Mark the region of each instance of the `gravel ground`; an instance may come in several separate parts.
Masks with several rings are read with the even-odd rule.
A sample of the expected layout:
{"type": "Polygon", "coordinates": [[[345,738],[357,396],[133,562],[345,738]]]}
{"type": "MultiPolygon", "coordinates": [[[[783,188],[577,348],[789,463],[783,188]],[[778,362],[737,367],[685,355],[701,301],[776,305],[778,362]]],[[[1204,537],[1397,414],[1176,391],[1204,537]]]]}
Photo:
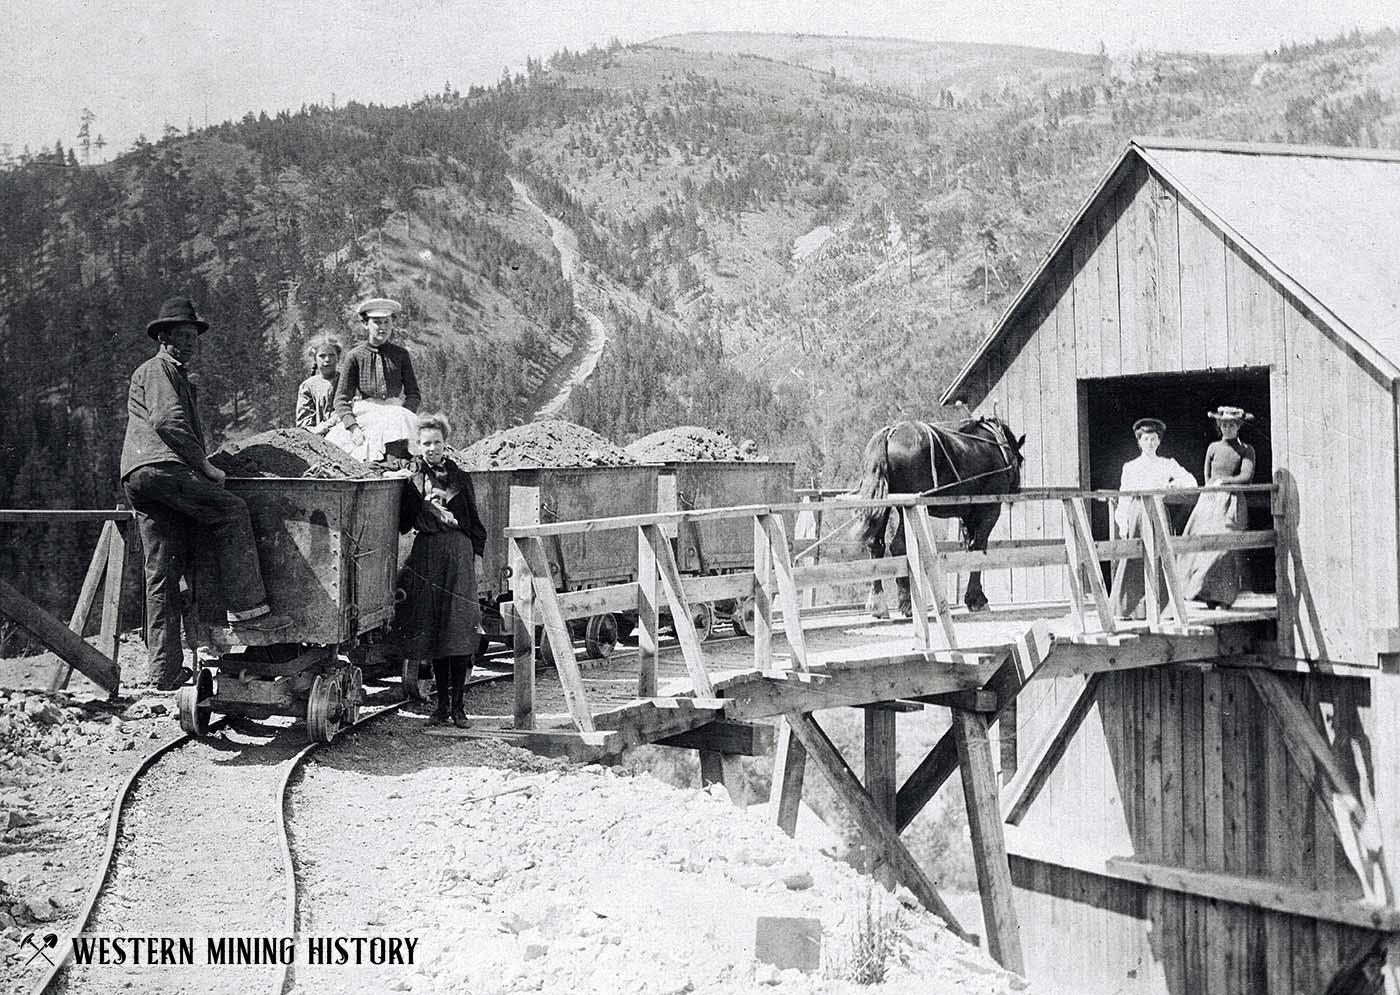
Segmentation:
{"type": "MultiPolygon", "coordinates": [[[[47,966],[41,958],[25,965],[34,952],[19,945],[27,933],[68,932],[87,894],[105,845],[110,806],[121,782],[150,752],[179,731],[172,717],[174,695],[157,693],[143,685],[123,688],[123,697],[115,702],[80,675],[73,674],[68,692],[52,695],[36,689],[46,688],[57,659],[48,655],[0,660],[0,714],[0,802],[0,995],[28,992],[47,966]]],[[[123,642],[120,656],[125,674],[144,674],[144,651],[138,642],[123,642]]]]}
{"type": "MultiPolygon", "coordinates": [[[[290,759],[306,743],[302,730],[290,728],[290,721],[237,722],[203,741],[188,744],[162,760],[138,782],[122,821],[115,865],[88,932],[136,935],[188,935],[281,933],[283,877],[276,835],[277,787],[290,759]]],[[[273,974],[269,967],[215,967],[199,964],[187,967],[151,966],[70,967],[56,989],[61,992],[106,992],[129,988],[150,993],[233,993],[270,990],[273,974]]]]}
{"type": "Polygon", "coordinates": [[[416,993],[541,991],[565,993],[799,992],[1000,995],[1029,987],[944,930],[939,920],[920,909],[903,907],[845,864],[832,860],[804,838],[789,839],[762,818],[761,809],[741,812],[720,789],[677,789],[648,776],[626,776],[610,768],[568,766],[492,742],[426,737],[413,717],[397,716],[317,754],[292,792],[293,845],[302,875],[301,927],[305,933],[416,937],[414,966],[300,967],[295,978],[297,992],[411,991],[416,993]],[[902,923],[884,984],[863,988],[836,977],[777,970],[753,959],[757,916],[808,916],[822,920],[827,974],[840,975],[867,901],[902,923]]]}

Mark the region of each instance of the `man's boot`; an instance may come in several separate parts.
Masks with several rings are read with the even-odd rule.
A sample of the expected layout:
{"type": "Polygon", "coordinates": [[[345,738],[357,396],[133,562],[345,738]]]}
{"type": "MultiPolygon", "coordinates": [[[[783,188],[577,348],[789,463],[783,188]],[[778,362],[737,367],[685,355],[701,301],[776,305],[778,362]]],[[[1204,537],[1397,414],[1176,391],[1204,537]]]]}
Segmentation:
{"type": "Polygon", "coordinates": [[[436,707],[425,723],[429,726],[436,726],[446,723],[449,718],[450,696],[450,667],[447,660],[438,658],[432,661],[432,665],[436,684],[436,707]]]}
{"type": "Polygon", "coordinates": [[[465,714],[463,701],[466,681],[472,670],[471,656],[462,655],[451,658],[451,713],[454,726],[464,729],[469,727],[470,723],[465,714]]]}

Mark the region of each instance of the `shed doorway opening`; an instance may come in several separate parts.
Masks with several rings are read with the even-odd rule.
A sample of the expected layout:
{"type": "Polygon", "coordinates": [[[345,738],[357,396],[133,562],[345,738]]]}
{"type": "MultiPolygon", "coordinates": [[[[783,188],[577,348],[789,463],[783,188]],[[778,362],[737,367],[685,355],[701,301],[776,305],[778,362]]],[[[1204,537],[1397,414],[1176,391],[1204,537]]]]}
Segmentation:
{"type": "MultiPolygon", "coordinates": [[[[1203,475],[1206,450],[1219,436],[1216,425],[1206,414],[1223,405],[1242,407],[1255,418],[1244,425],[1239,438],[1253,446],[1257,455],[1253,483],[1267,483],[1272,480],[1273,458],[1270,439],[1269,370],[1265,367],[1205,372],[1138,375],[1080,381],[1081,444],[1088,475],[1087,486],[1094,489],[1118,489],[1123,465],[1140,454],[1131,425],[1141,417],[1159,417],[1167,426],[1158,454],[1173,458],[1205,484],[1203,475]]],[[[1245,555],[1248,566],[1247,589],[1262,593],[1274,593],[1273,551],[1250,550],[1245,555]]],[[[1249,530],[1273,528],[1268,494],[1247,494],[1249,530]]],[[[1096,539],[1109,537],[1107,507],[1101,502],[1093,502],[1093,528],[1096,539]]],[[[1190,505],[1169,505],[1175,532],[1180,533],[1190,514],[1190,505]]]]}

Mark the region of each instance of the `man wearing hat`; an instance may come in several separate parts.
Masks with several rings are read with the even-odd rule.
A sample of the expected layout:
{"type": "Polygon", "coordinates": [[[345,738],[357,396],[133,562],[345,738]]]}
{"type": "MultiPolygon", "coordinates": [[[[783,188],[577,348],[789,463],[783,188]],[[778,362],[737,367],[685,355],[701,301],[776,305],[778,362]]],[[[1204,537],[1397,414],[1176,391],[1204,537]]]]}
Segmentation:
{"type": "MultiPolygon", "coordinates": [[[[408,441],[416,431],[415,413],[420,406],[420,394],[410,355],[404,348],[389,341],[393,333],[393,316],[401,311],[400,303],[386,298],[369,298],[359,303],[357,311],[366,334],[365,340],[347,352],[341,362],[333,409],[354,447],[365,447],[364,458],[373,461],[387,456],[402,460],[409,458],[408,441]],[[403,409],[397,412],[384,412],[385,406],[403,409]]],[[[335,436],[327,437],[340,443],[335,436]]]]}
{"type": "MultiPolygon", "coordinates": [[[[1195,477],[1173,458],[1158,456],[1158,450],[1167,426],[1161,419],[1148,417],[1138,419],[1133,426],[1140,452],[1139,456],[1123,465],[1119,490],[1141,490],[1198,486],[1195,477]]],[[[1116,572],[1113,595],[1119,617],[1144,618],[1146,614],[1144,566],[1142,559],[1120,561],[1116,572]]],[[[1143,503],[1141,498],[1120,498],[1115,516],[1121,538],[1134,538],[1141,535],[1143,503]]],[[[1158,585],[1160,595],[1165,585],[1158,585]]]]}
{"type": "Polygon", "coordinates": [[[210,328],[187,297],[173,297],[163,303],[158,317],[147,325],[147,334],[159,344],[156,355],[138,367],[131,377],[128,400],[129,415],[120,463],[121,479],[135,516],[145,555],[147,642],[151,671],[162,689],[171,690],[182,682],[180,579],[185,572],[191,528],[200,528],[212,541],[227,605],[229,626],[238,631],[272,632],[290,624],[288,617],[272,615],[266,600],[248,510],[243,500],[221,488],[225,474],[209,461],[193,387],[186,370],[193,357],[198,337],[210,328]]]}

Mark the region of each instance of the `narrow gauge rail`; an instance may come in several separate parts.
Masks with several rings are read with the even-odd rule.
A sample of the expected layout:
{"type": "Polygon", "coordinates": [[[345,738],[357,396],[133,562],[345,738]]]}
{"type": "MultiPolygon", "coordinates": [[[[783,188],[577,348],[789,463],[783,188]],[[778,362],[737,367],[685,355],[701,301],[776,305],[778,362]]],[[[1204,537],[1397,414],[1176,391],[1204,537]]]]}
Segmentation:
{"type": "MultiPolygon", "coordinates": [[[[181,733],[164,742],[127,776],[114,798],[110,812],[105,850],[72,931],[134,935],[199,935],[224,933],[294,935],[298,884],[285,821],[286,791],[295,773],[323,743],[306,743],[290,724],[258,727],[240,722],[233,729],[241,741],[222,750],[212,741],[181,733]],[[191,866],[218,891],[218,923],[200,923],[191,916],[189,906],[201,900],[199,895],[180,896],[179,868],[191,866]],[[210,796],[225,800],[228,807],[211,812],[201,806],[210,796]],[[202,783],[218,778],[218,788],[201,791],[202,783]],[[238,909],[239,889],[246,891],[246,909],[238,909]],[[227,874],[217,870],[224,861],[232,862],[227,874]],[[247,879],[265,870],[268,878],[247,879]],[[267,879],[281,877],[280,887],[267,879]]],[[[36,982],[31,995],[110,991],[117,987],[110,973],[124,968],[91,969],[61,959],[36,982]]],[[[264,984],[253,983],[247,968],[238,968],[238,982],[225,986],[205,971],[183,984],[171,978],[175,990],[232,992],[263,988],[280,994],[287,980],[285,969],[270,965],[264,984]]],[[[380,704],[383,691],[367,701],[359,719],[344,729],[359,729],[400,710],[410,699],[380,704]]],[[[508,674],[487,673],[470,682],[475,685],[503,680],[508,674]]],[[[228,716],[209,724],[209,733],[229,728],[234,720],[228,716]]],[[[151,990],[139,980],[133,979],[137,990],[151,990]]]]}

